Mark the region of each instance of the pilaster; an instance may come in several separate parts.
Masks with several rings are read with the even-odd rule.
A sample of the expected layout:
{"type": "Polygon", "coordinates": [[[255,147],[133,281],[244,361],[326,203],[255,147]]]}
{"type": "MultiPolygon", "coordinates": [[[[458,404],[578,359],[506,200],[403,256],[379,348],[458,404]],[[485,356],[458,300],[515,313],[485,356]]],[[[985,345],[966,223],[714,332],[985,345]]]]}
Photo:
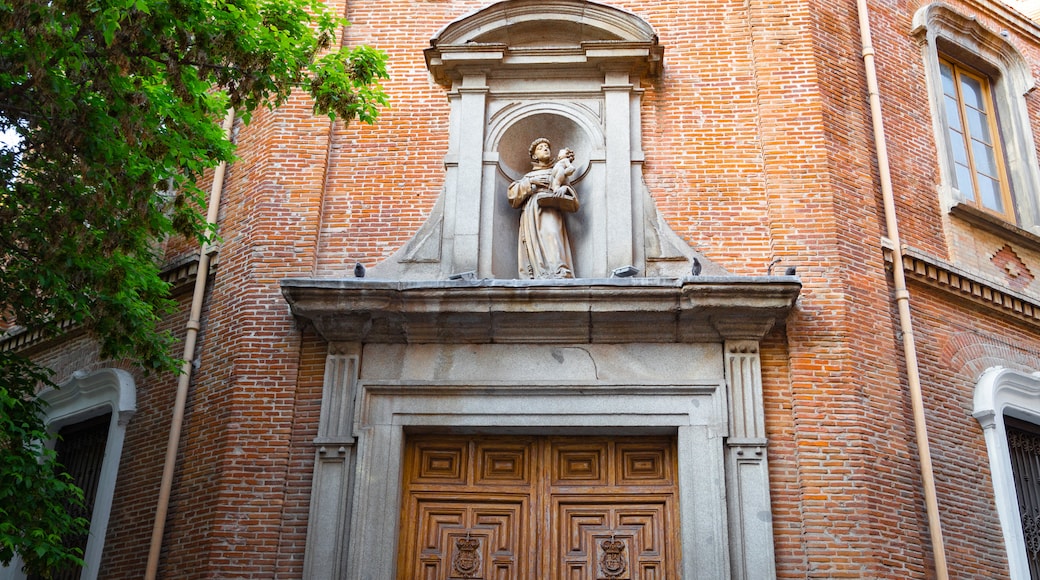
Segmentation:
{"type": "Polygon", "coordinates": [[[776,577],[772,529],[761,370],[758,340],[726,340],[724,344],[726,381],[728,386],[730,430],[726,446],[726,460],[727,498],[730,527],[730,550],[732,555],[732,578],[746,580],[772,579],[776,577]]]}
{"type": "Polygon", "coordinates": [[[632,160],[631,151],[632,137],[631,108],[633,86],[626,70],[605,72],[605,81],[602,88],[604,96],[604,118],[606,145],[606,229],[604,238],[607,242],[607,270],[635,263],[633,249],[633,216],[642,215],[635,212],[633,206],[632,160]]]}
{"type": "Polygon", "coordinates": [[[359,343],[330,343],[327,357],[318,433],[314,442],[316,450],[303,577],[318,580],[334,580],[343,576],[346,562],[346,549],[349,539],[349,527],[344,525],[350,518],[350,491],[353,487],[353,474],[356,452],[353,431],[354,400],[358,378],[361,348],[359,343]]]}
{"type": "Polygon", "coordinates": [[[479,238],[482,198],[480,189],[483,182],[484,150],[487,99],[489,91],[486,72],[467,71],[456,90],[460,99],[460,117],[462,125],[459,137],[457,180],[452,200],[447,208],[446,222],[453,235],[451,270],[448,274],[477,270],[479,257],[479,238]]]}

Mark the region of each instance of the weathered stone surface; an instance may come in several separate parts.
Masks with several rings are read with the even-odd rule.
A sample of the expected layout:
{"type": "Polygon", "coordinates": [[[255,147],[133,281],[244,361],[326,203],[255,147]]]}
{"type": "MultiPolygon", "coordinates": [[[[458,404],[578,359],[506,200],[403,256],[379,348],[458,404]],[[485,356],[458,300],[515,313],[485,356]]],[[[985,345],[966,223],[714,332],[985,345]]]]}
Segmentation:
{"type": "Polygon", "coordinates": [[[681,279],[523,280],[459,280],[416,282],[398,282],[363,279],[284,279],[280,285],[296,319],[312,326],[327,340],[402,343],[546,343],[695,342],[725,338],[759,339],[792,310],[802,285],[795,277],[704,277],[681,279]]]}

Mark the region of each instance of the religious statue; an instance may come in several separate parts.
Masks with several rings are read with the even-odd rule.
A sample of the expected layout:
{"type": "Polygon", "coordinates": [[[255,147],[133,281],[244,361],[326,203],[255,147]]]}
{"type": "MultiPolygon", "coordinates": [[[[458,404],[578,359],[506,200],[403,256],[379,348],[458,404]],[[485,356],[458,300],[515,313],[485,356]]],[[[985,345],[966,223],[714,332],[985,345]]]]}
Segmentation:
{"type": "Polygon", "coordinates": [[[533,161],[532,170],[508,187],[508,200],[512,208],[521,209],[518,250],[518,271],[521,278],[544,279],[574,278],[574,264],[565,221],[565,212],[576,212],[579,207],[578,196],[568,180],[575,171],[573,151],[564,147],[553,160],[551,144],[548,139],[538,138],[530,145],[529,153],[533,161]]]}

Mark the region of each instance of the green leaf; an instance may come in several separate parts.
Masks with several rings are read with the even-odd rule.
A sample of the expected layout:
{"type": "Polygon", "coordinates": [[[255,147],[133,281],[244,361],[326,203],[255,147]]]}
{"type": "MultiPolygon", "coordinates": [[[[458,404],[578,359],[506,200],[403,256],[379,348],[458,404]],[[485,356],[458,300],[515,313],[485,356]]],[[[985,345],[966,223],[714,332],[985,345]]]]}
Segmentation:
{"type": "MultiPolygon", "coordinates": [[[[59,0],[16,2],[0,1],[0,129],[16,128],[20,143],[0,149],[0,257],[2,263],[0,315],[6,323],[57,336],[72,322],[97,340],[102,358],[127,358],[146,371],[178,373],[172,335],[159,324],[175,305],[159,275],[164,241],[178,235],[205,241],[217,235],[200,214],[207,195],[199,179],[218,163],[234,161],[234,148],[219,125],[230,106],[246,124],[258,108],[280,106],[294,90],[309,90],[317,113],[349,121],[373,122],[389,101],[379,82],[387,77],[384,53],[364,47],[328,51],[346,22],[318,0],[219,0],[172,2],[157,0],[59,0]]],[[[87,523],[70,516],[65,506],[82,499],[82,493],[58,474],[54,453],[38,444],[50,438],[42,424],[35,389],[50,382],[47,370],[13,353],[0,353],[0,500],[0,563],[20,554],[29,572],[43,575],[80,557],[59,541],[87,523]]]]}

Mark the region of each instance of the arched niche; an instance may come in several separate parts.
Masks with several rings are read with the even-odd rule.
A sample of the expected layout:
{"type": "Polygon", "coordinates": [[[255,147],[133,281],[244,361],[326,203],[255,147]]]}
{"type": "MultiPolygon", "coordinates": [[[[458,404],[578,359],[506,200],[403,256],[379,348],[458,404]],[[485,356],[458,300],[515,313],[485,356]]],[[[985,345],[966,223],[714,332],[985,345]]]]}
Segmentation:
{"type": "Polygon", "coordinates": [[[530,170],[529,146],[536,137],[549,137],[555,150],[564,147],[575,149],[578,172],[572,179],[582,204],[578,212],[566,216],[577,278],[608,278],[616,269],[633,266],[640,276],[680,277],[689,273],[692,259],[696,258],[706,274],[726,274],[683,242],[660,218],[642,178],[641,98],[645,88],[660,75],[664,51],[651,25],[635,14],[603,4],[578,0],[508,0],[490,5],[447,24],[433,38],[424,54],[433,81],[445,87],[451,107],[443,192],[426,224],[401,250],[371,270],[371,276],[390,279],[517,278],[517,247],[519,211],[508,206],[507,185],[530,170]]]}
{"type": "Polygon", "coordinates": [[[583,205],[581,211],[566,215],[575,261],[575,275],[579,278],[592,278],[605,267],[595,263],[596,249],[604,240],[596,240],[595,232],[603,221],[604,161],[604,134],[593,112],[572,103],[511,103],[492,118],[488,128],[487,150],[498,155],[494,183],[488,190],[501,193],[489,196],[494,208],[491,226],[481,230],[493,233],[481,244],[492,251],[491,275],[495,278],[515,278],[517,274],[518,211],[510,206],[504,194],[511,182],[521,178],[531,167],[529,148],[534,139],[547,138],[553,145],[554,152],[564,147],[574,150],[576,170],[570,181],[583,205]]]}

